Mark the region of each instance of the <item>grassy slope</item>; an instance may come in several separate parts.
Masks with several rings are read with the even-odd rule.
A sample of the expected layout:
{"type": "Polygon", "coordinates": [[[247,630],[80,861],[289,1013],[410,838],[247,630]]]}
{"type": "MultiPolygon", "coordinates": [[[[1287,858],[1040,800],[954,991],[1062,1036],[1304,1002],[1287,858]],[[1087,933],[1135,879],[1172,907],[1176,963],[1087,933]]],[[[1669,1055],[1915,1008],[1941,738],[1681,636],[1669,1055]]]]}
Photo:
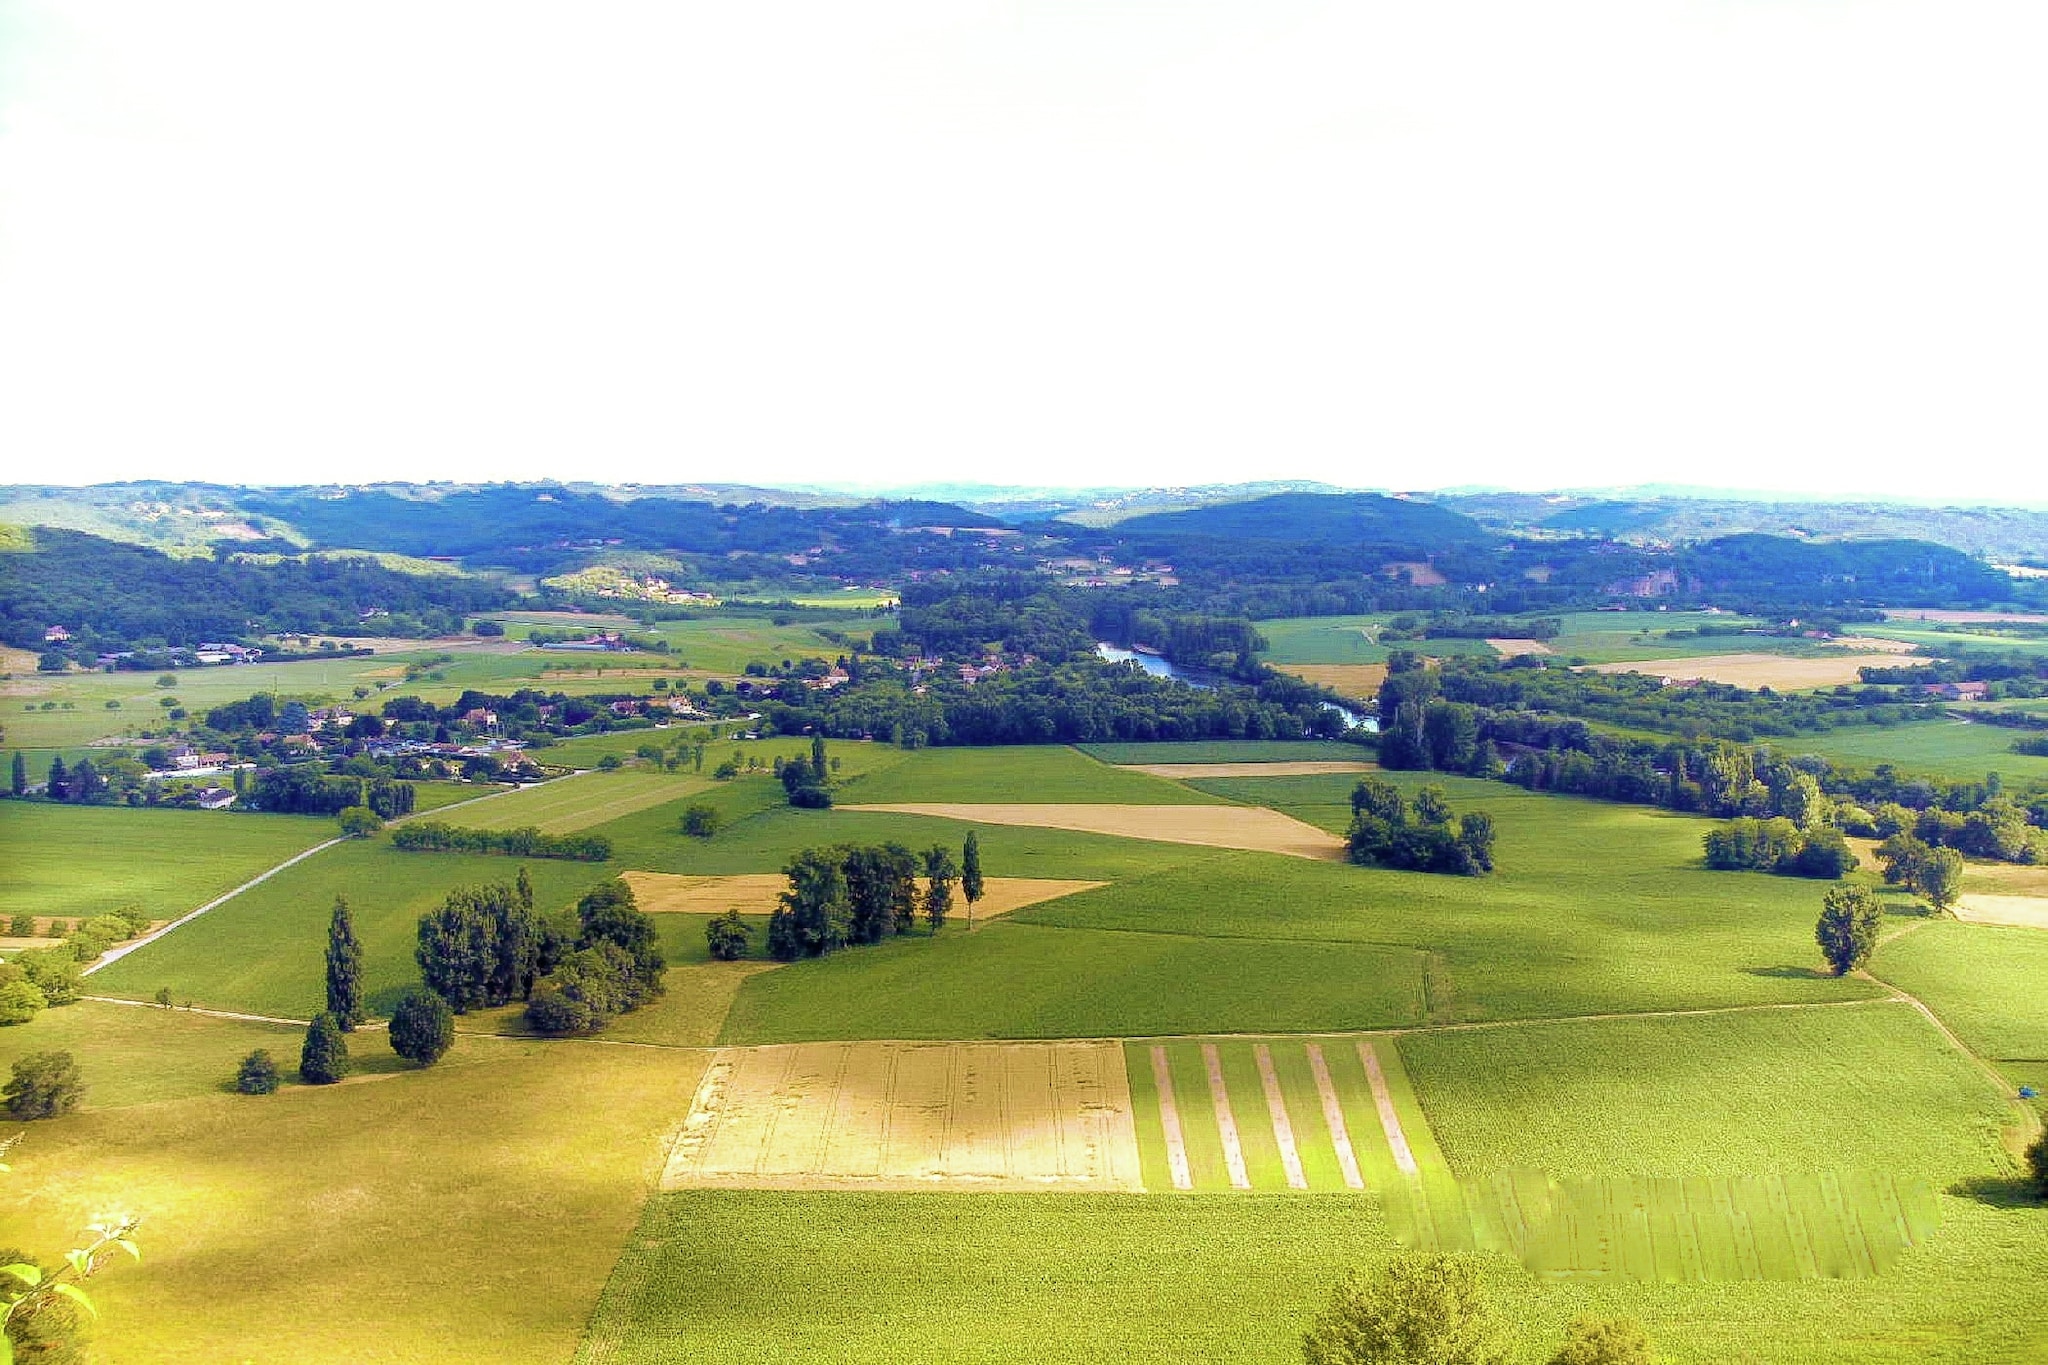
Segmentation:
{"type": "Polygon", "coordinates": [[[1922,999],[1970,1046],[1985,1056],[2003,1060],[2048,1061],[2048,932],[2036,929],[1936,921],[1885,944],[1869,964],[1873,973],[1922,999]]]}
{"type": "Polygon", "coordinates": [[[113,1207],[141,1213],[143,1262],[114,1266],[92,1289],[103,1316],[94,1357],[111,1365],[205,1365],[234,1360],[463,1362],[568,1358],[661,1160],[667,1134],[701,1073],[701,1054],[465,1037],[438,1067],[418,1073],[396,1061],[380,1034],[358,1034],[354,1047],[378,1072],[333,1088],[292,1086],[269,1098],[222,1093],[241,1054],[265,1046],[289,1069],[296,1064],[297,1032],[185,1014],[83,1003],[0,1033],[1,1055],[57,1045],[75,1050],[89,1087],[87,1111],[32,1125],[0,1196],[8,1236],[33,1247],[59,1249],[92,1214],[113,1207]]]}
{"type": "Polygon", "coordinates": [[[1892,763],[1904,773],[1955,779],[1981,780],[1987,772],[1996,771],[2008,780],[2026,778],[2048,780],[2048,758],[2016,754],[2009,747],[2023,732],[1997,726],[1938,721],[1894,728],[1855,726],[1817,735],[1804,735],[1780,742],[1780,747],[1792,753],[1815,753],[1851,767],[1872,768],[1881,763],[1892,763]]]}
{"type": "Polygon", "coordinates": [[[1327,761],[1371,761],[1373,751],[1354,745],[1328,741],[1291,741],[1225,740],[1213,741],[1101,743],[1077,746],[1082,752],[1107,764],[1159,764],[1327,761]]]}
{"type": "Polygon", "coordinates": [[[1546,1024],[1404,1035],[1399,1044],[1438,1139],[1458,1173],[1469,1176],[1500,1169],[1535,1168],[1556,1174],[1741,1175],[1772,1171],[1867,1166],[1943,1180],[1960,1171],[1995,1169],[1999,1129],[2011,1119],[2007,1104],[1910,1006],[1874,1002],[1840,1009],[1546,1024]]]}
{"type": "Polygon", "coordinates": [[[67,806],[0,802],[0,852],[7,870],[0,882],[0,912],[83,917],[135,902],[158,918],[174,918],[272,866],[333,836],[332,822],[295,817],[173,810],[67,806]]]}

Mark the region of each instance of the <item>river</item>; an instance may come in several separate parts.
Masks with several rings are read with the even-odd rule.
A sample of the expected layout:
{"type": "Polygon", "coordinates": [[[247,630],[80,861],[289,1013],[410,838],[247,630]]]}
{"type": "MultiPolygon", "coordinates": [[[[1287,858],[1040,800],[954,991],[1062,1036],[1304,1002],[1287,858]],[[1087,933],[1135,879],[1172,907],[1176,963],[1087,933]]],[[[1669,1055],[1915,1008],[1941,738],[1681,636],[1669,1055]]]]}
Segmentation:
{"type": "MultiPolygon", "coordinates": [[[[1178,665],[1154,653],[1121,648],[1105,642],[1098,642],[1096,649],[1098,656],[1109,662],[1133,662],[1150,675],[1174,679],[1198,688],[1213,689],[1225,680],[1218,675],[1204,670],[1178,665]]],[[[1364,727],[1368,732],[1378,732],[1378,723],[1376,717],[1364,716],[1346,707],[1332,703],[1324,703],[1328,708],[1338,713],[1350,728],[1364,727]]]]}

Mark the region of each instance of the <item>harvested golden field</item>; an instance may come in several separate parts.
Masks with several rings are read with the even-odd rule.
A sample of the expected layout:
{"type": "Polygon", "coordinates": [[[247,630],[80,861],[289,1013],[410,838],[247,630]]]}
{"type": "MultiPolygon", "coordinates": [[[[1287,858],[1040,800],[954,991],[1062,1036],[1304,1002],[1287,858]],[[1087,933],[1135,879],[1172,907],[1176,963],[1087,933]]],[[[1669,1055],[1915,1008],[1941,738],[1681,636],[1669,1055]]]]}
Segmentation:
{"type": "MultiPolygon", "coordinates": [[[[720,914],[736,908],[744,915],[765,915],[776,909],[788,881],[779,874],[751,874],[727,876],[693,876],[628,870],[620,875],[632,888],[639,908],[650,913],[720,914]]],[[[986,879],[984,898],[973,908],[976,920],[994,918],[1039,903],[1105,885],[1098,881],[991,877],[986,879]]],[[[956,889],[955,913],[965,916],[966,908],[956,889]]]]}
{"type": "Polygon", "coordinates": [[[1276,663],[1272,666],[1316,685],[1327,687],[1342,696],[1360,699],[1375,698],[1388,670],[1385,664],[1304,664],[1276,663]]]}
{"type": "Polygon", "coordinates": [[[1964,894],[1955,905],[1956,918],[1972,923],[2048,929],[2048,898],[2020,895],[1964,894]]]}
{"type": "Polygon", "coordinates": [[[977,823],[1051,828],[1148,840],[1267,852],[1314,859],[1343,860],[1347,846],[1336,836],[1273,810],[1259,807],[1223,806],[1007,805],[958,803],[894,803],[875,805],[849,805],[842,809],[928,815],[977,823]]]}
{"type": "Polygon", "coordinates": [[[662,1188],[931,1189],[1136,1191],[1140,1188],[1138,1152],[1122,1046],[1114,1042],[1008,1043],[827,1042],[720,1050],[705,1073],[663,1174],[662,1188]]]}
{"type": "Polygon", "coordinates": [[[1896,654],[1909,654],[1917,647],[1912,642],[1872,636],[1839,636],[1829,643],[1835,647],[1865,652],[1874,652],[1896,654]]]}
{"type": "Polygon", "coordinates": [[[2048,865],[2035,865],[1988,862],[1972,862],[1967,865],[1964,885],[1967,890],[2007,896],[2029,896],[2048,897],[2048,865]]]}
{"type": "Polygon", "coordinates": [[[1556,653],[1550,645],[1542,641],[1530,639],[1513,639],[1488,637],[1485,642],[1502,656],[1531,655],[1550,655],[1556,653]]]}
{"type": "Polygon", "coordinates": [[[1868,653],[1821,657],[1798,657],[1758,653],[1738,653],[1724,655],[1587,665],[1586,671],[1609,673],[1633,672],[1679,680],[1703,680],[1754,689],[1766,686],[1783,691],[1858,683],[1858,669],[1867,666],[1897,666],[1897,655],[1886,653],[1868,653]]]}
{"type": "Polygon", "coordinates": [[[1300,761],[1295,762],[1193,763],[1136,764],[1118,765],[1127,769],[1165,778],[1183,780],[1244,777],[1282,777],[1372,771],[1377,765],[1364,762],[1332,761],[1300,761]]]}

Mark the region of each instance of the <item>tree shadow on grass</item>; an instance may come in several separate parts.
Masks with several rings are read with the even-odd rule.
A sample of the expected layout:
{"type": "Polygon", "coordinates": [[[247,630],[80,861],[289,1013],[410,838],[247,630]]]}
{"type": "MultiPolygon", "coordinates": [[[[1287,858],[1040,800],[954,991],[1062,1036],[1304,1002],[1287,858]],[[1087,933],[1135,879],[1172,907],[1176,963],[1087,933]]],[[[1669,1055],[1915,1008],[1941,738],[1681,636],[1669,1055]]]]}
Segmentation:
{"type": "Polygon", "coordinates": [[[1826,969],[1807,966],[1780,965],[1768,967],[1753,967],[1742,969],[1746,974],[1759,977],[1792,980],[1811,980],[1834,979],[1834,974],[1826,969]]]}
{"type": "Polygon", "coordinates": [[[1947,1193],[1955,1197],[1968,1198],[1990,1207],[2004,1209],[2041,1210],[2048,1202],[2035,1183],[2027,1177],[2014,1175],[1968,1177],[1948,1187],[1947,1193]]]}

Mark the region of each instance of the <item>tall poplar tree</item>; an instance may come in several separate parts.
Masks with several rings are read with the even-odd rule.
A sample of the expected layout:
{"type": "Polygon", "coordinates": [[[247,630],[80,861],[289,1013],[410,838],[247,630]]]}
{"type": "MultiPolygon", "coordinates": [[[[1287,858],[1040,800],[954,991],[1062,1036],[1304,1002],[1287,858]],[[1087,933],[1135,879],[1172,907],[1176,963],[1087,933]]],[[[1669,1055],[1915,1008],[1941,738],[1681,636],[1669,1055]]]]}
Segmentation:
{"type": "Polygon", "coordinates": [[[351,913],[344,898],[337,894],[331,915],[329,941],[326,956],[326,989],[327,1009],[343,1031],[352,1031],[364,1018],[362,999],[362,950],[353,928],[351,913]]]}
{"type": "Polygon", "coordinates": [[[984,881],[981,866],[977,833],[970,830],[966,836],[962,852],[961,875],[961,889],[968,908],[968,923],[971,932],[973,925],[973,908],[984,895],[984,881]]]}
{"type": "Polygon", "coordinates": [[[11,791],[14,796],[19,797],[26,795],[27,785],[27,769],[23,753],[18,750],[12,755],[11,774],[11,791]]]}

